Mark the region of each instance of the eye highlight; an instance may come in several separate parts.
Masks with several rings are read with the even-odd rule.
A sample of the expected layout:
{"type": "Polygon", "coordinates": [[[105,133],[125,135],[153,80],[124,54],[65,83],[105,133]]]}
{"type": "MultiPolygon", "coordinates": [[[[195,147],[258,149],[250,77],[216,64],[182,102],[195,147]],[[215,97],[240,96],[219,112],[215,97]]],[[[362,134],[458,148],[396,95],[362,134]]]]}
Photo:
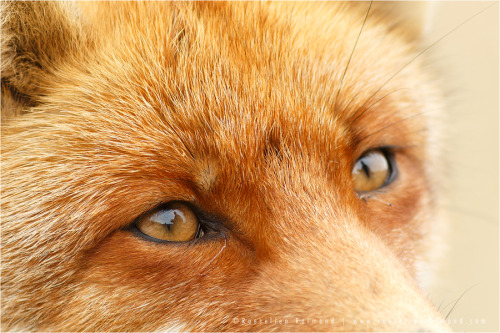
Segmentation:
{"type": "Polygon", "coordinates": [[[158,208],[141,217],[135,224],[136,228],[145,235],[160,241],[183,242],[189,241],[202,236],[203,232],[200,227],[200,224],[195,214],[189,206],[180,202],[173,202],[158,208]]]}
{"type": "Polygon", "coordinates": [[[393,158],[388,153],[381,149],[377,149],[366,152],[362,157],[358,159],[352,171],[352,174],[355,192],[363,192],[372,191],[388,184],[394,180],[395,172],[395,167],[393,158]]]}

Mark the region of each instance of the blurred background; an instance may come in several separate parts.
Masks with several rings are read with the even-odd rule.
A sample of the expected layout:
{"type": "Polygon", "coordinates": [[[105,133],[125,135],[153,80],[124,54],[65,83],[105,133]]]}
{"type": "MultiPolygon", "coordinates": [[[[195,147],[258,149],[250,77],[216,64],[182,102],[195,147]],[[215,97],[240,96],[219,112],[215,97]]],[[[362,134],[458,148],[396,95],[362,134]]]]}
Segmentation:
{"type": "Polygon", "coordinates": [[[450,221],[448,236],[449,248],[430,294],[431,299],[445,315],[453,308],[449,318],[451,327],[456,331],[499,331],[499,45],[499,2],[474,1],[470,2],[435,2],[428,9],[433,22],[426,37],[429,44],[443,36],[458,26],[462,25],[433,47],[429,53],[438,73],[443,79],[443,86],[448,98],[448,109],[447,120],[449,128],[446,158],[449,162],[445,170],[449,170],[448,201],[445,207],[450,221]],[[488,7],[484,12],[474,16],[488,7]]]}

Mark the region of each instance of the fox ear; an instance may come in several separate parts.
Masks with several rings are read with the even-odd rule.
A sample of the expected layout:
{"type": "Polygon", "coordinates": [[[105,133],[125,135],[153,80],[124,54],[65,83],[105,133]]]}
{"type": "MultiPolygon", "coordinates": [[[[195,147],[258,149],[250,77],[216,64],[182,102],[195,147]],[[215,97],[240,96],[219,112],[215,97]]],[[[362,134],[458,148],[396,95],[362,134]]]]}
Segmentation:
{"type": "Polygon", "coordinates": [[[47,80],[47,76],[54,72],[71,54],[78,47],[82,40],[82,29],[77,11],[71,3],[56,1],[52,2],[40,1],[2,1],[1,6],[2,17],[1,22],[1,76],[2,98],[2,119],[5,112],[16,113],[13,109],[18,109],[24,106],[36,105],[37,97],[42,93],[43,85],[40,84],[43,79],[47,80]]]}
{"type": "Polygon", "coordinates": [[[373,1],[372,4],[373,10],[380,13],[395,23],[396,26],[400,28],[403,34],[412,39],[418,39],[425,36],[431,31],[433,22],[433,14],[437,5],[435,1],[373,1]]]}

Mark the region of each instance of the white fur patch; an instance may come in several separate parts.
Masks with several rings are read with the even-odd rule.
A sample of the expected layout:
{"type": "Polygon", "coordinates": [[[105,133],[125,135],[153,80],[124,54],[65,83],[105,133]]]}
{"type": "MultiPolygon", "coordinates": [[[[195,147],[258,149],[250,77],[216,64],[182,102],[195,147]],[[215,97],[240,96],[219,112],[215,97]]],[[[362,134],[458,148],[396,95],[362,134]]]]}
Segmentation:
{"type": "Polygon", "coordinates": [[[187,325],[182,323],[176,322],[169,324],[168,326],[161,329],[157,330],[157,332],[165,333],[176,332],[183,332],[187,331],[187,325]]]}

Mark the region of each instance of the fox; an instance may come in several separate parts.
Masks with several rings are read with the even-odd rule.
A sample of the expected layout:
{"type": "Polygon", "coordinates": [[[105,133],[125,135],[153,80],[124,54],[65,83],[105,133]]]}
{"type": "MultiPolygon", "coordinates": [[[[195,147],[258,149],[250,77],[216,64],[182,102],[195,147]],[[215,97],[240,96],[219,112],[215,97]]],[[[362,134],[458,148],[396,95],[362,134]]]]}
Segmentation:
{"type": "Polygon", "coordinates": [[[449,331],[449,326],[424,291],[440,243],[439,230],[446,220],[440,210],[442,170],[443,99],[440,87],[421,50],[421,22],[417,19],[403,19],[396,3],[358,2],[172,2],[2,1],[1,62],[2,123],[1,138],[1,327],[3,331],[449,331]]]}

